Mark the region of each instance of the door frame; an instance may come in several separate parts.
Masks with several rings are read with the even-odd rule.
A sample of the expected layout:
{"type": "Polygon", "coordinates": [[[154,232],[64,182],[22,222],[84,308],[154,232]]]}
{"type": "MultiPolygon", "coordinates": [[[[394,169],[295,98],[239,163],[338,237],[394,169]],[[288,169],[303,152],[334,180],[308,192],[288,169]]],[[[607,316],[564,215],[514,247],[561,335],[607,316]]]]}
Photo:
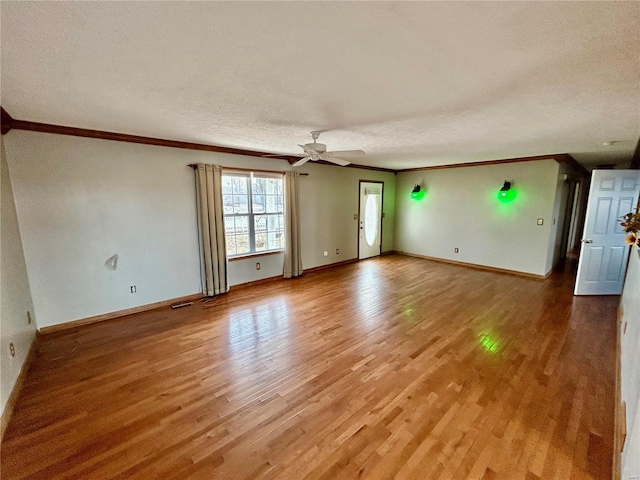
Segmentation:
{"type": "Polygon", "coordinates": [[[583,210],[581,207],[581,198],[583,197],[583,193],[582,189],[585,188],[586,183],[578,179],[572,185],[572,190],[571,194],[573,198],[572,203],[572,207],[570,215],[569,230],[567,233],[566,246],[566,250],[564,254],[565,258],[575,250],[576,250],[579,244],[578,235],[580,231],[579,226],[580,219],[579,214],[583,210]]]}
{"type": "Polygon", "coordinates": [[[562,225],[557,225],[560,229],[561,241],[559,251],[554,252],[554,263],[553,268],[566,263],[568,253],[570,249],[570,236],[575,224],[575,218],[577,211],[577,201],[576,194],[579,193],[579,180],[569,175],[565,181],[563,188],[563,195],[566,190],[566,198],[562,225]]]}
{"type": "Polygon", "coordinates": [[[361,189],[362,183],[369,183],[380,184],[382,185],[381,192],[380,217],[380,223],[379,227],[380,231],[380,245],[378,257],[382,254],[383,233],[382,226],[383,228],[384,212],[384,186],[385,182],[376,180],[368,180],[360,179],[358,185],[358,198],[357,221],[357,261],[360,261],[360,223],[361,201],[361,189]]]}

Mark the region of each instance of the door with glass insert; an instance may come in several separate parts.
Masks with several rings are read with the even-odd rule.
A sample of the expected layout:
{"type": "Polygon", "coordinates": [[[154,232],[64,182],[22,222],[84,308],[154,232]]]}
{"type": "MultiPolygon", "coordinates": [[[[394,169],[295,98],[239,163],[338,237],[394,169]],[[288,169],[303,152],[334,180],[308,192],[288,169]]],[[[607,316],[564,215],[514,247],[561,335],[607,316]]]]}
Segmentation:
{"type": "Polygon", "coordinates": [[[381,251],[382,202],[383,194],[383,182],[361,182],[360,186],[359,231],[359,259],[363,259],[380,255],[381,251]]]}

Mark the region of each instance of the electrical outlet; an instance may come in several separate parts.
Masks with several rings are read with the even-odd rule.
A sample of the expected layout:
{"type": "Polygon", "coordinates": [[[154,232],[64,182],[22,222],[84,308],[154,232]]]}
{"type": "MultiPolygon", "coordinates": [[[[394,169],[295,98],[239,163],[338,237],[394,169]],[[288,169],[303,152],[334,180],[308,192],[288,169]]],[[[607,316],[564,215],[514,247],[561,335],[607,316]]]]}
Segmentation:
{"type": "Polygon", "coordinates": [[[544,221],[544,219],[542,218],[538,218],[537,221],[537,225],[543,225],[544,221]]]}
{"type": "Polygon", "coordinates": [[[357,214],[354,214],[353,217],[354,220],[357,220],[357,214]]]}
{"type": "Polygon", "coordinates": [[[28,324],[31,324],[32,322],[31,314],[30,311],[27,311],[27,316],[28,324]]]}
{"type": "Polygon", "coordinates": [[[324,251],[323,254],[324,257],[327,257],[328,255],[328,251],[324,251]]]}
{"type": "Polygon", "coordinates": [[[16,351],[15,353],[15,348],[13,343],[10,343],[9,348],[11,357],[15,357],[16,351]]]}
{"type": "Polygon", "coordinates": [[[261,266],[259,262],[257,262],[256,265],[256,270],[260,270],[261,268],[261,266]]]}
{"type": "Polygon", "coordinates": [[[136,293],[137,291],[136,286],[134,285],[130,287],[130,292],[132,293],[136,293]]]}
{"type": "Polygon", "coordinates": [[[336,254],[338,255],[340,253],[338,248],[337,250],[336,248],[336,254]]]}
{"type": "Polygon", "coordinates": [[[454,248],[454,253],[459,253],[459,248],[457,247],[454,248]]]}

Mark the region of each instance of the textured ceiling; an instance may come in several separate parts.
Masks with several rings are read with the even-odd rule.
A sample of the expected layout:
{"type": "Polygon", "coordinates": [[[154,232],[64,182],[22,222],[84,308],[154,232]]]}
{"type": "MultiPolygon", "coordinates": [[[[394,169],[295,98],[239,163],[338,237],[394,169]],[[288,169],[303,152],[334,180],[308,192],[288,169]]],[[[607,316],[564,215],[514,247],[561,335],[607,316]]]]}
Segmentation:
{"type": "Polygon", "coordinates": [[[629,162],[640,134],[640,2],[304,2],[1,2],[1,105],[16,119],[282,153],[300,153],[297,143],[307,143],[310,130],[323,130],[320,140],[334,150],[363,149],[369,154],[357,163],[397,169],[568,152],[585,165],[629,162]],[[612,147],[601,146],[604,141],[616,141],[612,147]]]}

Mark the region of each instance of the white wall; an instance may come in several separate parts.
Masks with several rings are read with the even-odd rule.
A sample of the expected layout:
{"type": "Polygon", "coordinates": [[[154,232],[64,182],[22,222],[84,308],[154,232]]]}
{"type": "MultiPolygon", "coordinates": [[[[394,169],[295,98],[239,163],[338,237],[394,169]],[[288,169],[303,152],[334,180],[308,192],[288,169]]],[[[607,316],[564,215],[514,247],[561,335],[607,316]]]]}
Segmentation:
{"type": "MultiPolygon", "coordinates": [[[[289,164],[281,160],[232,155],[14,130],[4,136],[23,241],[39,328],[201,292],[193,171],[186,166],[190,163],[215,163],[230,167],[289,170],[289,164]],[[104,261],[116,252],[119,256],[118,268],[113,272],[104,266],[104,261]],[[137,294],[130,294],[130,285],[137,285],[137,294]]],[[[357,213],[358,179],[385,180],[385,218],[383,250],[391,250],[393,243],[394,174],[318,165],[306,165],[299,170],[311,174],[301,180],[303,267],[308,268],[357,257],[357,226],[352,214],[357,213]],[[331,252],[328,257],[321,256],[324,250],[331,252]]],[[[230,282],[234,285],[282,274],[282,254],[229,262],[230,282]],[[256,272],[255,261],[261,262],[261,270],[256,272]]]]}
{"type": "Polygon", "coordinates": [[[536,161],[405,172],[397,175],[396,188],[396,250],[421,255],[545,276],[548,271],[548,256],[554,253],[548,249],[553,230],[553,214],[560,165],[553,159],[536,161]],[[501,203],[496,197],[505,180],[511,180],[518,196],[511,203],[501,203]],[[410,198],[410,191],[414,184],[419,184],[427,190],[424,198],[418,200],[410,198]],[[542,227],[535,224],[538,218],[545,219],[542,227]],[[454,247],[459,247],[459,254],[454,253],[454,247]]]}
{"type": "Polygon", "coordinates": [[[627,403],[627,437],[624,450],[622,454],[622,480],[629,480],[633,478],[640,478],[640,338],[640,251],[638,247],[633,247],[630,257],[621,302],[623,310],[622,325],[627,324],[625,333],[621,334],[621,399],[627,403]]]}
{"type": "Polygon", "coordinates": [[[35,334],[35,317],[20,234],[9,172],[6,159],[4,144],[0,140],[1,160],[0,180],[1,184],[0,207],[0,364],[0,413],[4,412],[7,402],[24,363],[35,334]],[[15,346],[15,357],[11,357],[9,347],[10,342],[15,346]],[[28,310],[32,315],[33,324],[29,324],[27,314],[28,310]]]}

